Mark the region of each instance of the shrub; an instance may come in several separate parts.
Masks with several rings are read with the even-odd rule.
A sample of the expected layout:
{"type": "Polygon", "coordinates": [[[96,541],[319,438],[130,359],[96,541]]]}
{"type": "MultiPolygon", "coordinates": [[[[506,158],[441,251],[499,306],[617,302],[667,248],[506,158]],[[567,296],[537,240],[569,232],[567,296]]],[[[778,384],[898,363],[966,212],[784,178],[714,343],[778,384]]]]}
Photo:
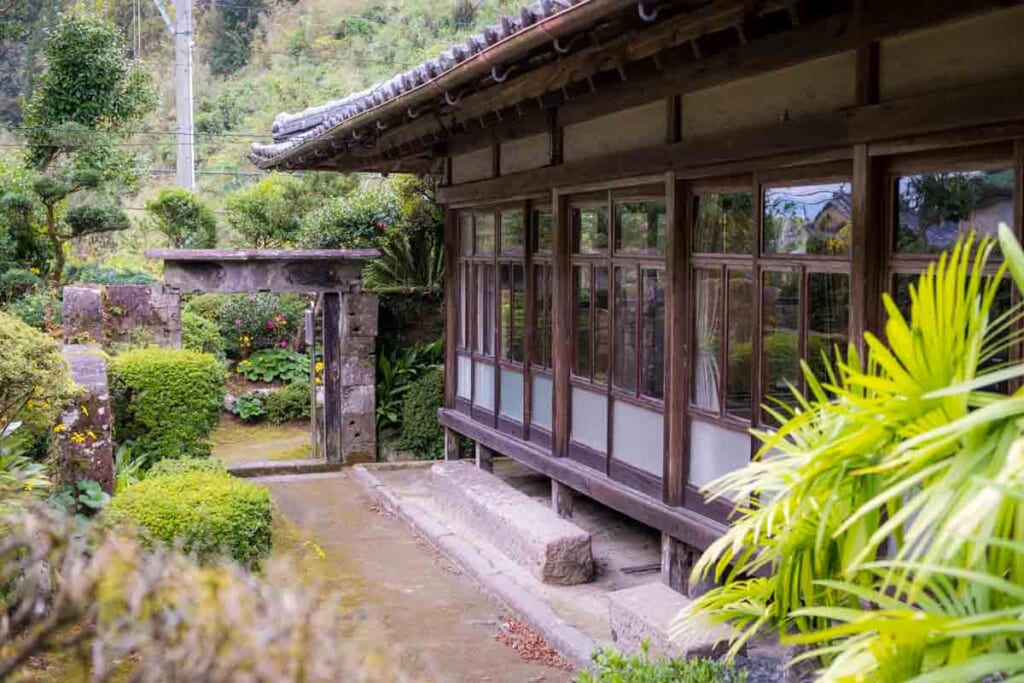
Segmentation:
{"type": "Polygon", "coordinates": [[[73,393],[73,383],[56,341],[11,315],[0,312],[0,385],[0,435],[9,434],[8,427],[18,422],[28,434],[41,435],[47,432],[54,423],[65,401],[73,393]]]}
{"type": "Polygon", "coordinates": [[[399,425],[404,397],[412,382],[443,360],[443,348],[442,339],[433,342],[421,344],[406,348],[394,349],[387,353],[382,352],[379,356],[377,371],[377,403],[376,414],[379,429],[399,425]]]}
{"type": "Polygon", "coordinates": [[[156,281],[155,275],[141,268],[126,266],[106,266],[95,263],[83,263],[79,264],[70,264],[65,273],[65,283],[81,283],[110,285],[133,284],[150,284],[156,281]]]}
{"type": "Polygon", "coordinates": [[[147,480],[159,477],[176,475],[195,472],[227,474],[226,467],[222,461],[211,458],[176,458],[162,460],[154,465],[146,474],[147,480]]]}
{"type": "Polygon", "coordinates": [[[582,672],[576,679],[576,683],[745,683],[748,677],[746,672],[716,661],[702,658],[685,659],[667,659],[652,661],[649,656],[648,645],[644,642],[640,652],[628,655],[612,649],[600,649],[592,655],[596,670],[582,672]]]}
{"type": "Polygon", "coordinates": [[[107,508],[107,516],[114,524],[129,523],[137,525],[152,539],[170,544],[180,542],[184,551],[193,554],[203,562],[225,555],[246,566],[255,566],[271,552],[272,505],[267,488],[234,478],[224,473],[193,471],[148,478],[115,497],[107,508]]]}
{"type": "Polygon", "coordinates": [[[310,387],[308,382],[294,382],[277,391],[272,393],[264,399],[264,406],[267,418],[271,423],[280,424],[291,420],[306,419],[310,418],[310,387]]]}
{"type": "Polygon", "coordinates": [[[211,354],[219,358],[224,357],[224,344],[218,326],[212,321],[186,310],[181,312],[182,336],[182,345],[186,349],[211,354]]]}
{"type": "Polygon", "coordinates": [[[441,368],[435,367],[426,372],[423,376],[411,384],[403,402],[401,436],[403,446],[426,458],[434,458],[439,456],[443,448],[443,429],[437,418],[437,411],[443,406],[444,390],[444,378],[441,368]]]}
{"type": "Polygon", "coordinates": [[[259,422],[265,415],[264,400],[261,394],[254,392],[240,396],[234,400],[231,406],[231,412],[240,419],[246,422],[259,422]]]}
{"type": "Polygon", "coordinates": [[[223,297],[219,311],[218,322],[227,352],[233,357],[246,357],[255,350],[287,347],[303,324],[303,316],[308,302],[300,296],[260,293],[248,295],[240,294],[223,297]]]}
{"type": "Polygon", "coordinates": [[[44,279],[38,274],[22,268],[12,268],[0,274],[0,300],[10,300],[22,297],[44,285],[44,279]]]}
{"type": "Polygon", "coordinates": [[[146,204],[146,208],[151,216],[155,228],[166,237],[170,246],[174,248],[202,249],[216,247],[217,238],[217,222],[213,211],[196,195],[182,188],[165,188],[157,197],[146,204]]]}
{"type": "Polygon", "coordinates": [[[300,246],[320,248],[358,248],[375,247],[379,245],[388,227],[395,223],[399,214],[399,206],[393,194],[386,191],[371,190],[348,197],[331,199],[309,213],[302,219],[297,240],[300,246]]]}
{"type": "Polygon", "coordinates": [[[194,314],[219,325],[221,308],[224,296],[216,294],[200,294],[188,298],[181,311],[194,314]]]}
{"type": "Polygon", "coordinates": [[[62,323],[62,302],[49,291],[31,293],[9,303],[6,310],[10,314],[22,320],[27,324],[40,330],[46,329],[47,325],[56,325],[62,323]]]}
{"type": "Polygon", "coordinates": [[[309,376],[310,361],[308,356],[289,349],[280,348],[262,350],[253,354],[247,359],[238,363],[236,371],[244,376],[248,381],[271,382],[278,380],[282,380],[287,383],[301,381],[309,376]]]}
{"type": "Polygon", "coordinates": [[[115,417],[115,436],[119,442],[134,441],[133,450],[153,463],[166,458],[210,455],[210,445],[205,439],[216,424],[223,407],[225,372],[214,356],[193,351],[151,347],[133,350],[112,359],[109,366],[110,391],[115,417]]]}

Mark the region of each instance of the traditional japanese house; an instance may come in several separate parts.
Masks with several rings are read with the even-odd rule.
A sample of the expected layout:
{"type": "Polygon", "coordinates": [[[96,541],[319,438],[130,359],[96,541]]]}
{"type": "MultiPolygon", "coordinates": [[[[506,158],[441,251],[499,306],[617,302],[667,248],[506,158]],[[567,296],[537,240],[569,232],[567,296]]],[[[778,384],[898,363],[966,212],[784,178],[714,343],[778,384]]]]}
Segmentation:
{"type": "Polygon", "coordinates": [[[1013,2],[970,0],[684,0],[542,0],[441,55],[366,91],[276,120],[271,144],[254,146],[260,168],[422,173],[439,175],[446,218],[446,402],[439,418],[446,429],[551,476],[556,500],[564,506],[570,491],[591,497],[663,532],[663,567],[671,584],[683,590],[687,563],[724,530],[730,506],[705,501],[698,488],[749,461],[757,448],[748,430],[772,426],[764,401],[791,401],[789,384],[803,390],[799,359],[818,367],[822,352],[881,329],[883,291],[904,303],[913,274],[966,229],[992,235],[1001,221],[1020,229],[1024,143],[1024,8],[1013,2]]]}

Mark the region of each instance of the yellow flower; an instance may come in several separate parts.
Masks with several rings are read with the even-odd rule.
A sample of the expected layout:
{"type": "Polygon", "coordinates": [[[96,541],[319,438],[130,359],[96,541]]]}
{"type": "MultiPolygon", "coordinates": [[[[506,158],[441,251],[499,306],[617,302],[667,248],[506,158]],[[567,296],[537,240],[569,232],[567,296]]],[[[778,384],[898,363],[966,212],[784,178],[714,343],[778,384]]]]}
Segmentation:
{"type": "Polygon", "coordinates": [[[28,492],[32,492],[35,487],[35,483],[31,481],[28,481],[24,486],[24,491],[28,492]]]}
{"type": "Polygon", "coordinates": [[[86,434],[91,440],[95,441],[97,438],[96,434],[91,430],[86,430],[86,434]]]}
{"type": "Polygon", "coordinates": [[[40,269],[36,267],[31,267],[33,268],[29,268],[29,272],[34,273],[32,274],[38,275],[41,273],[40,269]]]}
{"type": "Polygon", "coordinates": [[[79,432],[73,432],[70,437],[71,441],[77,444],[81,444],[85,442],[85,436],[79,432]]]}
{"type": "Polygon", "coordinates": [[[87,417],[89,416],[89,412],[86,405],[82,404],[81,407],[82,414],[87,417]]]}
{"type": "Polygon", "coordinates": [[[63,424],[58,424],[52,429],[56,433],[60,433],[66,430],[66,426],[63,424]]]}

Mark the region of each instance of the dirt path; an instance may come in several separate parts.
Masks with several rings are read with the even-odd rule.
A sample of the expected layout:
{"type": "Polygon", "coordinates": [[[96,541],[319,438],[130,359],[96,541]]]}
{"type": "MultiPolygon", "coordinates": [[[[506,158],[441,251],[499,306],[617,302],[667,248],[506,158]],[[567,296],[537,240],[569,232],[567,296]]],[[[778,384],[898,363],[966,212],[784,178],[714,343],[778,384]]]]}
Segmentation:
{"type": "Polygon", "coordinates": [[[213,444],[213,456],[224,461],[228,464],[239,464],[251,462],[273,460],[296,460],[310,457],[310,429],[308,423],[299,421],[278,425],[263,423],[255,425],[246,424],[226,413],[210,437],[213,444]]]}
{"type": "Polygon", "coordinates": [[[367,659],[384,658],[402,680],[421,682],[559,682],[572,680],[570,672],[523,660],[516,651],[496,640],[504,613],[475,587],[473,582],[400,522],[375,506],[346,472],[329,474],[268,477],[258,481],[268,486],[284,518],[279,520],[275,542],[275,554],[299,556],[302,567],[311,569],[345,594],[345,599],[362,621],[357,638],[365,648],[367,659]],[[318,550],[311,560],[310,546],[318,550]]]}

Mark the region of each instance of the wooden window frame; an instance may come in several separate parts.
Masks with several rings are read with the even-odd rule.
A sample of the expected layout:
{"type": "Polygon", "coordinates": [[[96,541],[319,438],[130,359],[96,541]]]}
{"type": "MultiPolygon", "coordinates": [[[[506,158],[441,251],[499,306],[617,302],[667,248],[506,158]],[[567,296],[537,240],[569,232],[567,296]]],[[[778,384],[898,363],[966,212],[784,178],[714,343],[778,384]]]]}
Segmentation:
{"type": "MultiPolygon", "coordinates": [[[[555,256],[553,248],[541,252],[537,245],[537,213],[547,212],[551,215],[552,227],[555,231],[553,207],[549,201],[528,201],[526,208],[526,238],[524,248],[526,255],[526,308],[528,337],[526,341],[526,361],[524,371],[524,439],[538,443],[546,449],[552,448],[553,434],[553,424],[547,427],[534,424],[532,418],[533,376],[545,378],[553,384],[555,380],[554,358],[553,317],[556,312],[553,290],[555,282],[555,256]],[[538,271],[546,274],[544,295],[547,301],[547,317],[536,309],[536,275],[538,271]],[[549,341],[551,352],[550,359],[544,359],[543,338],[544,323],[550,323],[547,328],[552,337],[549,341]],[[541,349],[536,348],[537,329],[541,330],[541,349]]],[[[553,422],[555,406],[552,400],[551,413],[553,422]]]]}

